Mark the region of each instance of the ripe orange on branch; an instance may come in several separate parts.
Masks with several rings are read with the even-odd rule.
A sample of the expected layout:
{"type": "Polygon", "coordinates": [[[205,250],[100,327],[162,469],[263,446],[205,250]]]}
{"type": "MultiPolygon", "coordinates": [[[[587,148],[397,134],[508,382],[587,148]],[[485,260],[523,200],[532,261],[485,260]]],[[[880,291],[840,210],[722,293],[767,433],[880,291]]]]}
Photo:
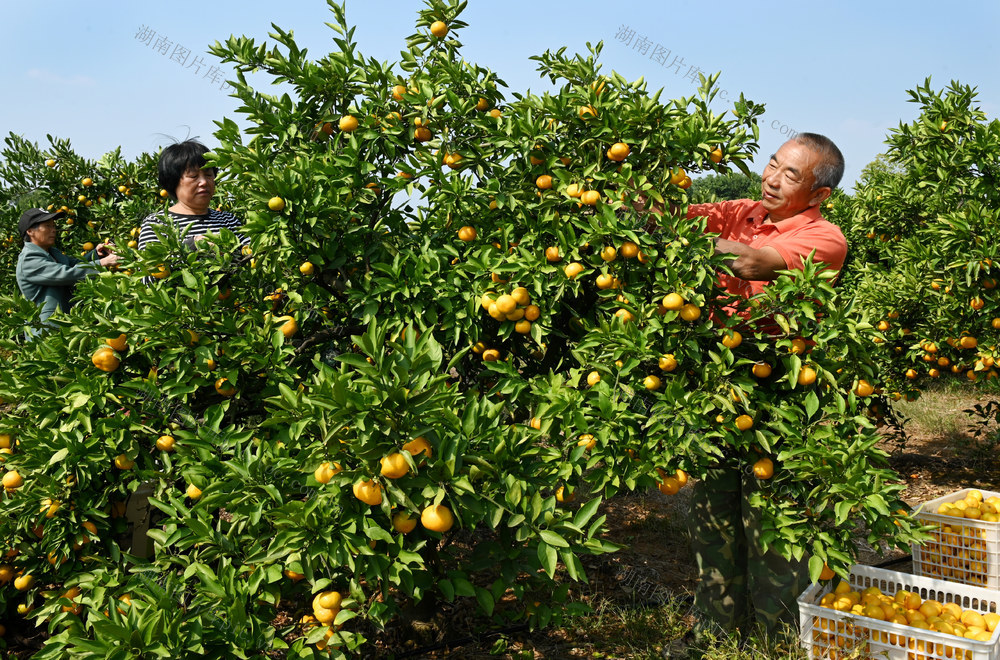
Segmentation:
{"type": "Polygon", "coordinates": [[[435,37],[439,38],[443,38],[448,34],[449,30],[447,24],[439,20],[432,23],[430,27],[430,31],[435,37]]]}
{"type": "Polygon", "coordinates": [[[351,115],[344,115],[339,121],[338,126],[339,130],[346,133],[350,133],[356,130],[359,125],[357,118],[351,115]]]}
{"type": "Polygon", "coordinates": [[[127,335],[123,333],[116,338],[110,339],[105,339],[106,344],[117,352],[124,352],[127,347],[127,335]]]}
{"type": "Polygon", "coordinates": [[[619,142],[612,145],[608,150],[607,155],[609,159],[615,162],[622,162],[630,153],[630,149],[629,145],[623,142],[619,142]]]}
{"type": "Polygon", "coordinates": [[[767,457],[763,457],[754,463],[753,468],[754,475],[759,479],[764,480],[771,478],[774,473],[774,468],[772,460],[767,457]]]}
{"type": "Polygon", "coordinates": [[[113,372],[119,367],[120,361],[111,347],[107,346],[103,346],[96,350],[92,357],[92,363],[100,370],[106,372],[113,372]]]}
{"type": "Polygon", "coordinates": [[[421,525],[428,530],[441,533],[446,532],[451,529],[454,523],[454,517],[450,509],[444,505],[438,504],[426,507],[421,513],[421,525]]]}
{"type": "Polygon", "coordinates": [[[352,487],[353,493],[357,499],[369,505],[374,506],[381,504],[383,498],[381,485],[371,479],[357,482],[352,487]]]}

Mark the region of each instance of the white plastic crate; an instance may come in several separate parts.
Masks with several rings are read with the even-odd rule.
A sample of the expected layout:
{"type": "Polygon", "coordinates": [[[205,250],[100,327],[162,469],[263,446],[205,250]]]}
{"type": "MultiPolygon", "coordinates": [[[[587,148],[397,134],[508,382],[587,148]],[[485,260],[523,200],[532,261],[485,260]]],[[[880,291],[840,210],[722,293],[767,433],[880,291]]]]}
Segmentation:
{"type": "MultiPolygon", "coordinates": [[[[964,489],[925,503],[917,510],[916,517],[923,522],[938,527],[931,532],[933,539],[920,546],[913,546],[913,570],[918,575],[1000,590],[1000,523],[952,516],[936,513],[941,504],[964,499],[972,489],[964,489]]],[[[1000,497],[1000,493],[980,490],[985,500],[991,497],[1000,497]]]]}
{"type": "MultiPolygon", "coordinates": [[[[819,606],[821,598],[833,589],[839,578],[829,582],[813,584],[798,598],[801,645],[809,658],[834,660],[862,658],[874,658],[890,660],[1000,660],[1000,626],[994,631],[989,641],[978,641],[940,632],[879,620],[819,606]]],[[[1000,613],[1000,593],[981,588],[860,565],[852,567],[849,581],[853,590],[860,592],[872,585],[890,597],[900,590],[915,592],[924,600],[937,600],[943,604],[954,602],[964,610],[970,609],[983,613],[1000,613]]]]}

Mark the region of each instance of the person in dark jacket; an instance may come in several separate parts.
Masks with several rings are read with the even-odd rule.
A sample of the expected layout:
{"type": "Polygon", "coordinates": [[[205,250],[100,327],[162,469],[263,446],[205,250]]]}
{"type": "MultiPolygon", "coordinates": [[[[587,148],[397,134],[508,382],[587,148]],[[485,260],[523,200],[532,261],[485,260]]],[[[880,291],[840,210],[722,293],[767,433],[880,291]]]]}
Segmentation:
{"type": "MultiPolygon", "coordinates": [[[[67,256],[55,247],[57,232],[55,220],[64,216],[63,212],[48,212],[38,208],[25,211],[19,220],[19,232],[24,242],[16,267],[16,280],[21,293],[40,308],[40,319],[43,323],[57,310],[66,312],[72,307],[72,294],[76,283],[86,277],[97,273],[97,266],[106,267],[118,264],[118,257],[107,244],[101,244],[83,256],[82,260],[67,256]]],[[[29,328],[25,330],[29,337],[39,333],[29,328]]]]}

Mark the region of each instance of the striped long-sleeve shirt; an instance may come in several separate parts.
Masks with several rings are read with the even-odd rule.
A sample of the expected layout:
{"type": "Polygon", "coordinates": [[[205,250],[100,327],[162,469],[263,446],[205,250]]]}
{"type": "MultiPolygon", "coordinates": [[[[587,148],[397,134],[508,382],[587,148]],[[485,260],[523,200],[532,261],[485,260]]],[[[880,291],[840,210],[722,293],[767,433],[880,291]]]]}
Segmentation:
{"type": "MultiPolygon", "coordinates": [[[[231,213],[209,209],[208,214],[198,215],[189,215],[169,212],[170,219],[187,240],[192,240],[210,233],[217,233],[224,228],[233,231],[243,245],[248,245],[250,240],[241,233],[242,223],[231,213]]],[[[148,243],[159,242],[153,227],[165,225],[163,212],[158,212],[146,217],[142,222],[138,239],[138,249],[143,250],[148,243]]]]}

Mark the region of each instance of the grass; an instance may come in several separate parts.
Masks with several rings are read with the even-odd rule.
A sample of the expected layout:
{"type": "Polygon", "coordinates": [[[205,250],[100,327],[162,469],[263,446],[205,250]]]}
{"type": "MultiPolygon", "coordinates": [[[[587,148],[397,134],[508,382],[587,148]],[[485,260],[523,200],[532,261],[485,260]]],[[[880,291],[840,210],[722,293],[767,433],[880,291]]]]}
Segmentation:
{"type": "Polygon", "coordinates": [[[967,437],[970,427],[977,421],[966,411],[982,400],[982,393],[965,384],[951,384],[925,391],[917,400],[910,402],[902,399],[892,404],[893,408],[906,420],[905,427],[948,442],[959,441],[967,437]]]}

